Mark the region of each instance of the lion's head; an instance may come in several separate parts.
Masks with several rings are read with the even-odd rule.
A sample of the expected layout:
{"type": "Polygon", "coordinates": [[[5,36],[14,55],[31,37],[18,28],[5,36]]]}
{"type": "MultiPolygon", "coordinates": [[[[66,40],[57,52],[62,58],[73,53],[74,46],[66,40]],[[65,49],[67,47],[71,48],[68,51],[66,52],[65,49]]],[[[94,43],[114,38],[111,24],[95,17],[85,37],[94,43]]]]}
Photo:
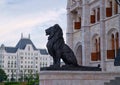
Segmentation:
{"type": "Polygon", "coordinates": [[[54,37],[56,36],[59,37],[63,37],[63,33],[61,28],[58,24],[54,24],[56,25],[52,26],[45,30],[47,36],[48,35],[49,35],[48,40],[49,40],[54,37]]]}

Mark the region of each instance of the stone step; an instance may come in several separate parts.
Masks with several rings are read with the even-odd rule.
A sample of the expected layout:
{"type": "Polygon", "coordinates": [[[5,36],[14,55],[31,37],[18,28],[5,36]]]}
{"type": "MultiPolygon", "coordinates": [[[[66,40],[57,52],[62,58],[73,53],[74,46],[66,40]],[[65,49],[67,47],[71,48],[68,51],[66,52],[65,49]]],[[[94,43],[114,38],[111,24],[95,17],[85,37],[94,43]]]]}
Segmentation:
{"type": "Polygon", "coordinates": [[[120,77],[116,77],[115,80],[120,80],[120,77]]]}
{"type": "Polygon", "coordinates": [[[120,85],[120,81],[116,80],[111,80],[109,84],[110,85],[120,85]]]}
{"type": "Polygon", "coordinates": [[[110,80],[110,82],[105,82],[104,85],[120,85],[120,77],[116,77],[114,80],[110,80]]]}
{"type": "Polygon", "coordinates": [[[105,82],[104,85],[109,85],[109,82],[105,82]]]}
{"type": "Polygon", "coordinates": [[[111,84],[114,85],[120,85],[120,77],[116,77],[118,78],[114,78],[116,79],[112,81],[111,79],[111,84]]]}

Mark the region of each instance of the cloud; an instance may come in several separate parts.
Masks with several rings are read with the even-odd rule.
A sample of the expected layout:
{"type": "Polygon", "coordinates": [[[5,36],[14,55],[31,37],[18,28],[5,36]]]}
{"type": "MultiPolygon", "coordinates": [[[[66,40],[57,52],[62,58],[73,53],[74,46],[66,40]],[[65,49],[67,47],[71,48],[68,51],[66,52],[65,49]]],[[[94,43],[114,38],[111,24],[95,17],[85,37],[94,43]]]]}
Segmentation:
{"type": "Polygon", "coordinates": [[[44,30],[50,26],[56,23],[60,24],[65,32],[66,20],[66,7],[65,9],[67,0],[58,1],[60,0],[52,0],[54,1],[48,0],[43,1],[39,0],[0,0],[0,44],[2,44],[2,43],[8,46],[8,45],[11,46],[16,45],[20,38],[20,34],[23,33],[24,35],[24,37],[28,37],[29,32],[31,34],[31,38],[35,45],[41,47],[45,47],[45,44],[47,40],[47,37],[45,35],[44,30]]]}
{"type": "Polygon", "coordinates": [[[9,21],[5,21],[5,23],[1,21],[0,22],[4,23],[0,26],[0,28],[3,28],[1,29],[0,30],[2,33],[10,32],[16,30],[20,30],[29,29],[29,27],[31,27],[35,26],[39,24],[42,24],[49,21],[55,21],[59,19],[60,15],[64,14],[66,12],[64,11],[66,10],[62,9],[59,11],[52,11],[54,10],[51,11],[41,12],[37,14],[32,14],[21,16],[16,17],[11,20],[11,18],[9,21]]]}
{"type": "MultiPolygon", "coordinates": [[[[0,24],[0,38],[2,41],[0,41],[0,42],[5,43],[7,42],[7,45],[8,43],[13,45],[14,44],[16,44],[19,41],[16,41],[16,40],[20,40],[18,38],[20,36],[20,33],[24,32],[23,33],[26,33],[29,34],[29,33],[35,33],[39,31],[33,29],[36,29],[37,26],[43,26],[43,27],[45,26],[45,29],[46,27],[61,20],[62,20],[61,16],[64,14],[64,15],[66,14],[66,10],[64,8],[62,8],[58,10],[48,10],[49,11],[39,12],[39,13],[25,14],[21,16],[17,16],[15,17],[13,16],[13,17],[7,17],[7,19],[3,21],[0,20],[0,22],[2,22],[2,24],[0,24]],[[35,31],[33,32],[33,30],[35,31]],[[47,26],[44,25],[47,25],[47,26]],[[47,23],[49,23],[47,24],[47,23]],[[50,24],[50,23],[52,23],[50,24]],[[8,40],[10,40],[8,41],[8,40]]],[[[34,37],[31,37],[34,38],[34,41],[36,42],[37,45],[39,44],[39,42],[44,42],[41,44],[42,47],[42,44],[44,44],[45,41],[43,40],[43,41],[38,40],[38,39],[40,39],[40,38],[46,38],[42,36],[42,37],[40,37],[40,33],[38,34],[38,33],[36,35],[34,35],[34,37]],[[37,38],[39,38],[37,39],[37,38]],[[37,41],[38,40],[38,41],[37,41]]],[[[37,29],[41,29],[42,27],[39,27],[37,29]]],[[[45,35],[41,33],[42,35],[45,35]]],[[[40,30],[39,32],[41,32],[40,30]]],[[[39,46],[40,46],[40,45],[39,46]]]]}
{"type": "Polygon", "coordinates": [[[5,4],[5,0],[0,0],[0,5],[5,4]]]}

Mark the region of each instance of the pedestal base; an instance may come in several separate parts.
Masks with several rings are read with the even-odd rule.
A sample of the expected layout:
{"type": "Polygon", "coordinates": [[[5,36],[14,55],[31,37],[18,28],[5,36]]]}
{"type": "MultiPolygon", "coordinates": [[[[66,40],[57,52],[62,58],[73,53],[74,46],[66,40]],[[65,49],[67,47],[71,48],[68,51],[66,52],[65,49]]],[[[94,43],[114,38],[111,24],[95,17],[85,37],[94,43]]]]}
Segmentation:
{"type": "Polygon", "coordinates": [[[49,67],[43,67],[42,66],[41,71],[101,71],[101,68],[99,66],[97,67],[83,66],[69,66],[65,65],[61,67],[51,67],[53,66],[49,67]]]}
{"type": "Polygon", "coordinates": [[[55,72],[49,71],[41,71],[40,74],[40,81],[39,85],[104,85],[104,82],[108,82],[116,77],[120,77],[120,71],[119,73],[117,72],[97,72],[99,71],[95,72],[97,71],[90,72],[92,71],[87,72],[79,71],[81,72],[75,71],[53,71],[55,72]]]}

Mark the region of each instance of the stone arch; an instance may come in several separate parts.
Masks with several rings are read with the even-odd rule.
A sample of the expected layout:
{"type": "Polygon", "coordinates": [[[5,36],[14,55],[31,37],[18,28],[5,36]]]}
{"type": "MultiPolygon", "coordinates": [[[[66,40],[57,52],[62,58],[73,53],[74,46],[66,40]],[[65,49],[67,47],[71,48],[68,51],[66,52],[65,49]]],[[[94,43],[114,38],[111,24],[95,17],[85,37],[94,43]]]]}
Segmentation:
{"type": "Polygon", "coordinates": [[[98,43],[99,38],[99,34],[94,34],[92,38],[92,52],[96,52],[96,45],[95,47],[96,40],[98,43]]]}
{"type": "Polygon", "coordinates": [[[77,61],[79,65],[82,65],[82,44],[79,42],[78,42],[75,47],[75,53],[77,61]]]}
{"type": "Polygon", "coordinates": [[[107,35],[108,33],[108,35],[114,32],[118,32],[118,29],[114,28],[112,28],[108,31],[107,35]]]}

